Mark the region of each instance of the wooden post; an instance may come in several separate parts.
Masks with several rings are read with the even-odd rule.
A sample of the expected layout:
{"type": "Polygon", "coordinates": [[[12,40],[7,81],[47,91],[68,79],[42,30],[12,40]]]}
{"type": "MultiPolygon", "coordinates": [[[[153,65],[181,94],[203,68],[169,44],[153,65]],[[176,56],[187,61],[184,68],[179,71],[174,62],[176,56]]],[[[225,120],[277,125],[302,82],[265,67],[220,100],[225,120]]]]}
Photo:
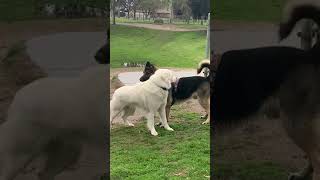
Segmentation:
{"type": "Polygon", "coordinates": [[[304,20],[301,31],[300,35],[301,41],[301,48],[305,50],[307,50],[311,48],[312,44],[312,21],[310,20],[304,20]]]}
{"type": "MultiPolygon", "coordinates": [[[[206,54],[206,59],[209,59],[210,61],[210,13],[208,13],[208,19],[207,17],[208,21],[207,34],[207,39],[206,54]]],[[[205,77],[208,77],[210,72],[209,69],[205,69],[204,72],[205,77]]]]}
{"type": "Polygon", "coordinates": [[[208,20],[207,35],[207,39],[206,54],[206,58],[209,59],[210,59],[210,13],[208,13],[208,20]]]}

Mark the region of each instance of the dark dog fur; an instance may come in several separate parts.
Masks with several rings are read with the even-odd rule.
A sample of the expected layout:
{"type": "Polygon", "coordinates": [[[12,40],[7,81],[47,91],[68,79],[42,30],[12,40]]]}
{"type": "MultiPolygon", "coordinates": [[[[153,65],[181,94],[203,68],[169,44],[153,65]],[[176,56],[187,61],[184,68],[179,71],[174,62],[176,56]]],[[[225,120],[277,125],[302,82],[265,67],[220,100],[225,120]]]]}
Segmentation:
{"type": "MultiPolygon", "coordinates": [[[[313,48],[307,51],[290,47],[264,47],[260,48],[229,51],[222,55],[220,64],[217,70],[214,82],[212,101],[212,107],[213,116],[215,120],[214,127],[221,128],[225,125],[237,124],[242,122],[242,120],[256,113],[269,97],[273,96],[279,99],[281,111],[281,118],[285,129],[289,136],[307,155],[310,162],[307,168],[300,172],[289,177],[290,180],[303,179],[311,175],[316,180],[320,180],[320,148],[319,139],[320,129],[318,119],[320,99],[320,45],[318,42],[313,48]]],[[[279,33],[280,39],[286,38],[291,32],[297,21],[304,18],[309,18],[315,20],[320,26],[320,16],[318,7],[311,5],[301,5],[294,8],[286,21],[281,23],[279,33]]]]}
{"type": "Polygon", "coordinates": [[[110,64],[110,32],[108,29],[107,36],[108,36],[106,44],[101,47],[96,53],[94,57],[97,63],[98,62],[100,64],[110,64]]]}
{"type": "MultiPolygon", "coordinates": [[[[210,107],[209,103],[210,93],[210,84],[209,77],[207,78],[199,76],[192,76],[190,77],[183,77],[179,79],[178,84],[172,84],[172,88],[169,91],[169,92],[166,109],[166,113],[167,119],[169,119],[170,109],[172,105],[178,102],[182,102],[190,98],[195,95],[196,95],[201,106],[205,109],[207,114],[209,113],[208,111],[210,107]]],[[[141,82],[145,81],[149,79],[151,75],[153,75],[157,69],[156,67],[149,62],[147,62],[144,69],[143,74],[143,75],[140,79],[141,82]]],[[[199,67],[198,71],[201,72],[202,68],[203,68],[209,65],[205,63],[202,63],[199,67]]],[[[209,118],[207,120],[203,123],[209,123],[209,118]]]]}

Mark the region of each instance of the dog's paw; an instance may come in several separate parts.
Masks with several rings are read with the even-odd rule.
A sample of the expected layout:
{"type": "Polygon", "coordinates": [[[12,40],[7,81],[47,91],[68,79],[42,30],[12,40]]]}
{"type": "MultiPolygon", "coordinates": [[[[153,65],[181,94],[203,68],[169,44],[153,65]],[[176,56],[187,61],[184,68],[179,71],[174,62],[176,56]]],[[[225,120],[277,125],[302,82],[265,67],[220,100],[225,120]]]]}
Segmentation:
{"type": "Polygon", "coordinates": [[[308,176],[304,176],[299,173],[290,173],[288,177],[288,180],[311,180],[312,178],[308,176]]]}
{"type": "Polygon", "coordinates": [[[175,130],[170,127],[166,127],[168,128],[164,128],[169,131],[173,131],[175,130]]]}
{"type": "Polygon", "coordinates": [[[135,125],[133,123],[129,122],[127,122],[127,126],[130,127],[134,127],[135,125]]]}
{"type": "Polygon", "coordinates": [[[208,124],[211,122],[209,120],[205,120],[207,121],[202,122],[203,125],[208,124]]]}
{"type": "Polygon", "coordinates": [[[158,133],[155,131],[151,131],[151,134],[154,136],[158,136],[158,133]]]}

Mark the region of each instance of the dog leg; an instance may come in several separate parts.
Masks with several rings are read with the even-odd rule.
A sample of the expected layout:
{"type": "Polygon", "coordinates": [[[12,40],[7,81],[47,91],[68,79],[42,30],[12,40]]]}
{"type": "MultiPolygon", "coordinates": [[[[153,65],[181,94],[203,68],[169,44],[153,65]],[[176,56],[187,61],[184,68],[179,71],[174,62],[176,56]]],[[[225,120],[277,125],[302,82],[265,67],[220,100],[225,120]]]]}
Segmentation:
{"type": "Polygon", "coordinates": [[[48,149],[46,153],[48,158],[45,165],[45,168],[38,174],[39,180],[54,180],[55,176],[59,174],[65,170],[65,169],[69,168],[77,163],[81,154],[81,150],[82,148],[80,143],[74,142],[64,142],[59,140],[55,142],[50,144],[47,149],[48,149]]]}
{"type": "Polygon", "coordinates": [[[208,118],[208,114],[206,114],[199,117],[202,119],[207,119],[208,118]]]}
{"type": "Polygon", "coordinates": [[[135,108],[131,107],[126,107],[125,109],[124,107],[124,112],[122,116],[122,118],[125,124],[130,127],[134,127],[134,124],[133,124],[127,120],[127,116],[128,117],[134,114],[135,110],[135,108]]]}
{"type": "Polygon", "coordinates": [[[5,160],[2,161],[1,167],[1,171],[0,180],[13,180],[29,163],[32,159],[32,155],[31,154],[21,153],[11,153],[6,155],[5,160]]]}
{"type": "MultiPolygon", "coordinates": [[[[165,108],[167,121],[168,122],[170,115],[171,106],[167,104],[165,108]]],[[[161,126],[159,127],[164,127],[161,117],[160,120],[161,122],[158,124],[157,125],[161,126]]],[[[159,110],[159,114],[160,116],[160,112],[159,110]]]]}
{"type": "Polygon", "coordinates": [[[301,172],[295,173],[291,173],[288,178],[288,180],[311,180],[312,178],[312,174],[313,170],[312,166],[310,162],[308,162],[308,164],[301,172]]]}
{"type": "Polygon", "coordinates": [[[199,98],[199,100],[198,100],[200,105],[205,109],[207,116],[206,122],[205,120],[202,124],[209,124],[210,122],[210,103],[209,101],[211,100],[207,99],[199,98]]]}
{"type": "Polygon", "coordinates": [[[147,126],[149,130],[153,136],[157,136],[158,134],[156,130],[155,131],[154,122],[154,113],[149,113],[146,115],[147,121],[147,126]]]}
{"type": "Polygon", "coordinates": [[[168,124],[166,116],[166,110],[164,106],[161,106],[159,112],[161,121],[165,129],[169,131],[174,131],[168,124]]]}
{"type": "Polygon", "coordinates": [[[115,101],[117,100],[112,99],[110,102],[110,130],[112,127],[113,121],[117,115],[118,116],[122,111],[122,109],[125,107],[122,107],[118,104],[120,103],[115,101]]]}

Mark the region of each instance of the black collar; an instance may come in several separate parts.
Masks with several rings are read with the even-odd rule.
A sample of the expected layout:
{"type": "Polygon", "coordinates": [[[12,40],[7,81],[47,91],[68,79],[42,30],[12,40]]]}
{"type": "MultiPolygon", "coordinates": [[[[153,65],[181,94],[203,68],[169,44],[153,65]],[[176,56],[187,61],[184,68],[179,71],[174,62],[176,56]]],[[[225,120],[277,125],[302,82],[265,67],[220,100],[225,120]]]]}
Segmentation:
{"type": "Polygon", "coordinates": [[[169,91],[170,90],[164,87],[158,86],[165,91],[169,91]]]}

